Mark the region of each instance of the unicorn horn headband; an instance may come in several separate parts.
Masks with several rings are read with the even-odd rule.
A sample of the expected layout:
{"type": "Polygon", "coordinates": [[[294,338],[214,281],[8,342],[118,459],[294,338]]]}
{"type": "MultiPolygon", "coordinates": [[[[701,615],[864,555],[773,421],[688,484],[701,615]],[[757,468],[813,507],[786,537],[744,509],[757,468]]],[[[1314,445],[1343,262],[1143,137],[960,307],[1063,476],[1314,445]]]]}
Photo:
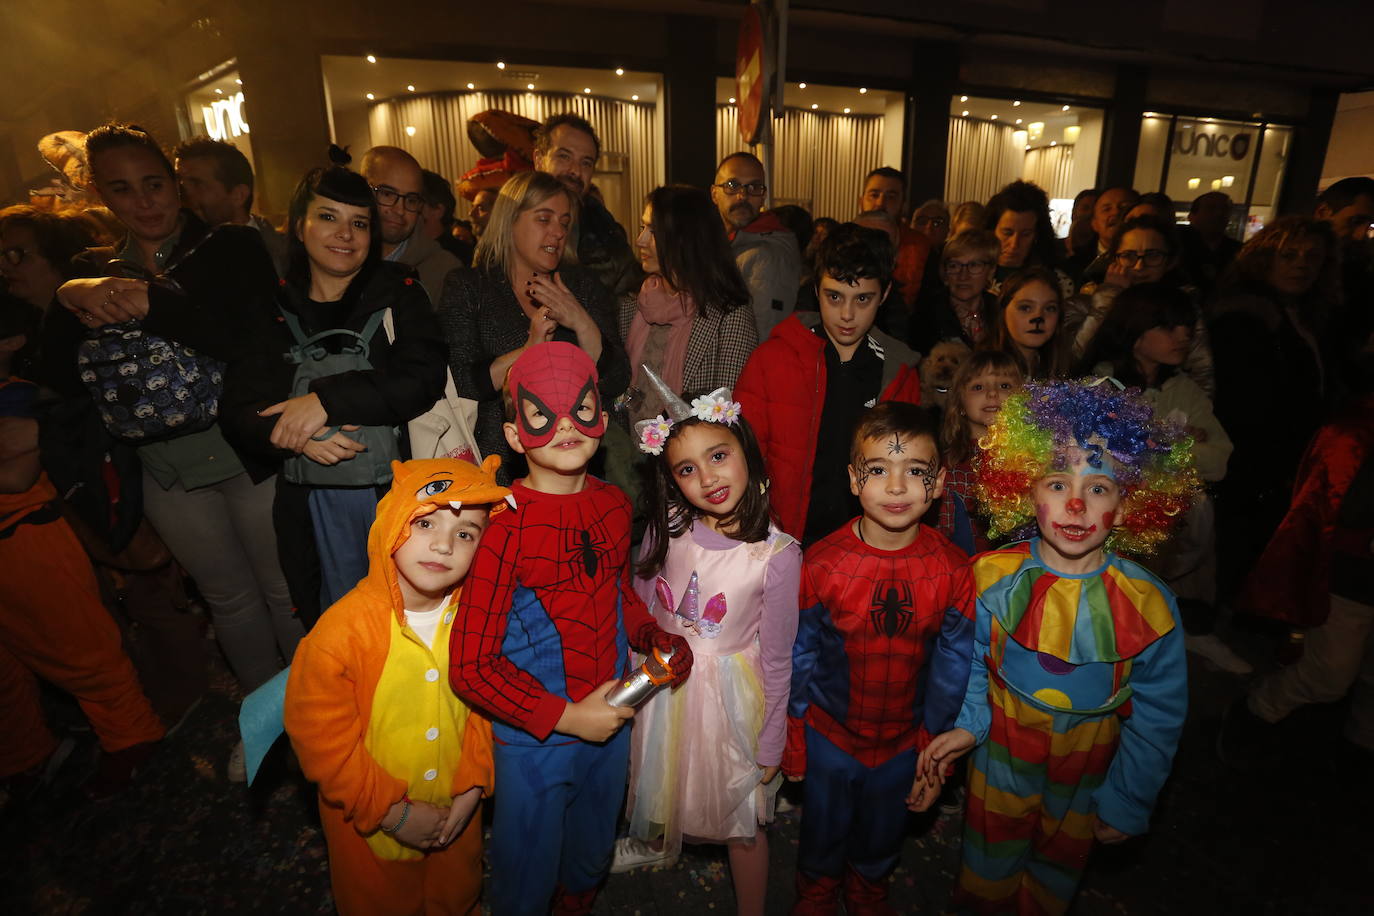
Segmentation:
{"type": "Polygon", "coordinates": [[[736,423],[740,415],[740,405],[731,399],[731,390],[723,387],[717,389],[706,395],[694,398],[689,405],[646,365],[641,365],[649,386],[658,394],[664,405],[666,414],[661,414],[654,418],[637,422],[635,428],[638,446],[643,452],[654,455],[661,454],[672,427],[677,423],[692,418],[704,421],[732,425],[736,423]]]}

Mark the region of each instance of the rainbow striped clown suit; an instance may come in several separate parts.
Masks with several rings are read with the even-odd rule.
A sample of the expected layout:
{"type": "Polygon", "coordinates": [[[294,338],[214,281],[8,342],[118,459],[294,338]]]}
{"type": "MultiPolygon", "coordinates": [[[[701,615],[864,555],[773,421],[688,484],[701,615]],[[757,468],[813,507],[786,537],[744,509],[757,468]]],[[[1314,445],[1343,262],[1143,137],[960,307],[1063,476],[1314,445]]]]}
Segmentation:
{"type": "Polygon", "coordinates": [[[1038,538],[979,556],[973,566],[977,600],[973,663],[966,696],[956,724],[977,738],[969,779],[962,867],[954,902],[976,912],[1063,913],[1071,902],[1093,844],[1096,818],[1131,836],[1146,832],[1153,804],[1168,774],[1187,711],[1186,665],[1182,629],[1172,593],[1142,566],[1108,552],[1102,568],[1080,576],[1058,574],[1042,563],[1038,538]]]}

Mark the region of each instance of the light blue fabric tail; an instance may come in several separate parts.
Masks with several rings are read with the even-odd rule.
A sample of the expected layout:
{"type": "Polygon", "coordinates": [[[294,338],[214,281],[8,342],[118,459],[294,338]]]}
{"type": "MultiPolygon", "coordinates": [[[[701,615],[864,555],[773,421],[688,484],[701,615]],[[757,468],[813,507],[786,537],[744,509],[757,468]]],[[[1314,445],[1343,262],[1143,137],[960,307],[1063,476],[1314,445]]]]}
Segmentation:
{"type": "Polygon", "coordinates": [[[242,739],[244,744],[247,781],[250,786],[265,757],[275,742],[284,733],[284,704],[287,680],[290,670],[288,666],[245,698],[240,708],[239,725],[242,739]]]}

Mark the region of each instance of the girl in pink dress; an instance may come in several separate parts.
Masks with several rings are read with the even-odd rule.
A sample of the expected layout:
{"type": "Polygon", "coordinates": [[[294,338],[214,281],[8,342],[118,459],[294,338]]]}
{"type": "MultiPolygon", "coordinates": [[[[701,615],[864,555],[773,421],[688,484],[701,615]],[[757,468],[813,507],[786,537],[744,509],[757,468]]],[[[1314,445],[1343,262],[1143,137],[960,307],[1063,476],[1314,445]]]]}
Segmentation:
{"type": "Polygon", "coordinates": [[[636,424],[640,448],[659,457],[649,497],[649,523],[635,585],[662,627],[691,641],[695,661],[693,673],[680,688],[655,694],[637,713],[632,740],[629,804],[630,835],[618,842],[612,872],[675,862],[683,841],[727,844],[739,914],[763,914],[769,849],[763,826],[772,820],[785,732],[793,645],[797,626],[801,552],[797,543],[771,523],[764,464],[755,436],[724,388],[686,404],[669,390],[664,400],[668,414],[636,424]]]}

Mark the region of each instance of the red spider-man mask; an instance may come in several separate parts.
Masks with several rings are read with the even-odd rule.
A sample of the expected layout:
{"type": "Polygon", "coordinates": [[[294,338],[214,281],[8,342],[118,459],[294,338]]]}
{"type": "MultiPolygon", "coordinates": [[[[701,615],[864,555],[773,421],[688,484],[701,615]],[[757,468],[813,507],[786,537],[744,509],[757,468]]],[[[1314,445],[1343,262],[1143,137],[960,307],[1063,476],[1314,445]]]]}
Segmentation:
{"type": "Polygon", "coordinates": [[[553,438],[559,422],[565,415],[581,433],[592,438],[599,438],[605,433],[605,422],[597,390],[598,380],[595,364],[583,350],[573,344],[555,341],[537,345],[527,350],[514,362],[506,380],[516,408],[518,439],[526,449],[546,446],[553,438]],[[578,409],[589,391],[593,396],[594,419],[590,424],[578,419],[578,409]],[[533,404],[544,417],[533,422],[527,417],[526,404],[533,404]]]}

